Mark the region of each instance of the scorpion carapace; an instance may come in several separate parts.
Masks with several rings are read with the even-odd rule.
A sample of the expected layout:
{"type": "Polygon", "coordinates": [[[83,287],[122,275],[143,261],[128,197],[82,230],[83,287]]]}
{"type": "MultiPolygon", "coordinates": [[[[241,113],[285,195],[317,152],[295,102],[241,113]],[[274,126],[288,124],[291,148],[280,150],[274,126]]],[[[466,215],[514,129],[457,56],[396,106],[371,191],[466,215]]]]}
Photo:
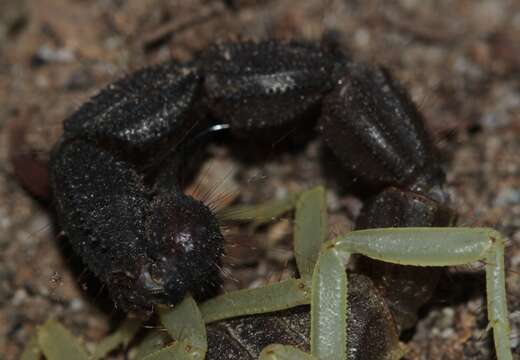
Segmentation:
{"type": "Polygon", "coordinates": [[[178,166],[183,140],[208,126],[214,119],[228,123],[233,132],[251,136],[255,131],[297,121],[313,109],[321,112],[318,126],[326,143],[353,174],[382,189],[393,186],[374,199],[360,217],[357,227],[404,226],[447,226],[451,224],[451,213],[438,202],[447,200],[442,189],[444,175],[419,113],[404,90],[385,70],[353,62],[337,52],[302,42],[265,41],[217,45],[199,54],[195,60],[186,64],[167,63],[142,70],[108,86],[65,121],[65,132],[52,153],[50,164],[51,181],[59,220],[75,250],[108,288],[115,303],[125,311],[148,315],[156,303],[174,304],[187,293],[203,295],[218,282],[220,258],[223,253],[222,237],[215,217],[206,205],[183,194],[179,182],[181,170],[178,166]],[[385,217],[393,219],[389,222],[379,220],[385,217]]]}

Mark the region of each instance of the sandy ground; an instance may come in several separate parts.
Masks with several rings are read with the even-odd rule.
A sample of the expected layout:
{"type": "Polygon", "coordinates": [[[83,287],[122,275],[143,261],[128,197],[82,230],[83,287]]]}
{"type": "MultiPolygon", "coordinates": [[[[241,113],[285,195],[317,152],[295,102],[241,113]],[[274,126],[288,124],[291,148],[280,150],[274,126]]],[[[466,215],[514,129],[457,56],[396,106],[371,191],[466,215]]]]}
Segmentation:
{"type": "MultiPolygon", "coordinates": [[[[7,145],[12,142],[17,155],[31,151],[43,161],[60,134],[63,119],[105,84],[134,69],[171,58],[186,60],[215,41],[232,39],[299,38],[319,40],[324,32],[333,30],[355,58],[385,64],[406,85],[423,113],[443,155],[448,172],[448,185],[463,225],[493,226],[508,236],[507,273],[512,339],[518,359],[520,355],[520,69],[520,3],[512,0],[490,1],[401,0],[393,2],[375,1],[322,1],[318,0],[236,1],[235,12],[219,1],[114,0],[84,1],[48,0],[3,0],[0,4],[0,359],[16,359],[37,325],[52,315],[91,345],[103,337],[119,318],[109,306],[102,306],[97,283],[92,285],[52,225],[48,209],[25,191],[14,176],[7,145]],[[12,124],[22,125],[27,131],[26,145],[8,131],[12,124]]],[[[408,359],[490,359],[494,357],[486,326],[484,282],[480,266],[450,269],[431,303],[423,310],[417,328],[404,335],[410,349],[408,359]]],[[[300,153],[286,152],[260,164],[246,165],[221,145],[211,150],[210,169],[219,169],[220,185],[209,185],[213,192],[239,194],[240,201],[255,203],[323,182],[333,190],[337,185],[319,167],[320,145],[312,140],[300,153]]],[[[257,235],[230,235],[229,277],[226,289],[248,286],[287,276],[289,222],[274,224],[257,235]]],[[[331,190],[329,198],[332,225],[336,230],[351,226],[347,213],[356,213],[360,200],[331,190]]],[[[38,174],[34,174],[34,183],[45,184],[38,174]]]]}

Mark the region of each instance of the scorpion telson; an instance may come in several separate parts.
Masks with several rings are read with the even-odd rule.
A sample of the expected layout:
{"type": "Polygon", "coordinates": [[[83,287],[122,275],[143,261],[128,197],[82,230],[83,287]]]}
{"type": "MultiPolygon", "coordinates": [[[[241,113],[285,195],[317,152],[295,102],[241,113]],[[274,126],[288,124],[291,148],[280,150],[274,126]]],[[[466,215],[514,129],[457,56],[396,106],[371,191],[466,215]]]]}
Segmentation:
{"type": "MultiPolygon", "coordinates": [[[[65,121],[63,135],[52,152],[50,164],[51,183],[60,222],[73,247],[94,274],[106,285],[116,305],[126,311],[147,317],[156,304],[176,304],[188,293],[203,298],[218,286],[223,240],[215,215],[205,204],[184,194],[179,183],[185,138],[206,131],[217,122],[225,122],[234,133],[247,137],[262,129],[270,129],[303,119],[309,113],[319,113],[318,126],[324,141],[350,172],[380,191],[365,206],[356,223],[356,229],[391,227],[446,227],[454,224],[455,215],[449,208],[448,196],[443,189],[445,176],[420,114],[402,86],[384,69],[355,62],[336,51],[301,42],[264,41],[216,45],[201,53],[191,63],[181,64],[171,62],[143,69],[108,86],[65,121]]],[[[390,342],[398,341],[394,332],[414,325],[417,310],[429,297],[437,281],[439,271],[412,269],[365,259],[360,264],[372,279],[357,276],[353,289],[367,288],[372,295],[388,298],[396,329],[387,331],[384,336],[390,342]]],[[[209,354],[219,359],[218,350],[210,346],[214,342],[226,352],[230,349],[223,340],[212,340],[212,336],[225,337],[218,327],[208,333],[209,354]]],[[[368,336],[381,327],[374,321],[361,324],[366,328],[357,332],[368,336]]],[[[351,302],[353,312],[366,301],[351,302]]],[[[358,336],[351,349],[364,340],[358,336]]],[[[389,316],[386,308],[377,311],[389,316]]]]}

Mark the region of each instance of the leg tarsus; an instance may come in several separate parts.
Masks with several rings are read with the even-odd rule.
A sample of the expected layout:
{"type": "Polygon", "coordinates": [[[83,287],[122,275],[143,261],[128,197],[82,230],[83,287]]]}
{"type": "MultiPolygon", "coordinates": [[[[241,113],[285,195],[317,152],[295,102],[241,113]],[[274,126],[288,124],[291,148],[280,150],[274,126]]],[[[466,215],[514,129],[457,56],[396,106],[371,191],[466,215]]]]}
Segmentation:
{"type": "Polygon", "coordinates": [[[347,278],[344,266],[344,262],[343,257],[347,254],[339,253],[335,248],[330,248],[322,253],[318,259],[313,273],[312,282],[311,307],[311,351],[312,355],[320,359],[327,360],[342,360],[346,358],[347,350],[347,336],[346,329],[347,313],[346,309],[347,303],[347,278]]]}
{"type": "Polygon", "coordinates": [[[488,317],[490,325],[493,329],[493,333],[496,353],[498,360],[512,360],[510,337],[510,329],[508,317],[507,300],[505,286],[504,244],[504,240],[500,233],[494,231],[490,231],[489,237],[492,242],[492,245],[486,257],[486,281],[487,295],[488,317]]]}

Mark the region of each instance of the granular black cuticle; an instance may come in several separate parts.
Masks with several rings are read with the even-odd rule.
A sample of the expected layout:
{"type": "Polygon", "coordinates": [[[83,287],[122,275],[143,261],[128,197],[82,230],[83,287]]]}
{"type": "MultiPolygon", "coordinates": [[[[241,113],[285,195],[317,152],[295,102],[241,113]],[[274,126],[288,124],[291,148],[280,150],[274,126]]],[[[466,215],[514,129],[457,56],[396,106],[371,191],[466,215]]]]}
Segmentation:
{"type": "Polygon", "coordinates": [[[114,302],[125,311],[147,316],[152,313],[154,304],[176,304],[188,293],[202,297],[219,284],[219,270],[223,253],[223,238],[216,217],[205,204],[183,193],[180,183],[184,139],[195,136],[214,125],[214,119],[226,122],[233,133],[253,137],[257,130],[270,129],[300,120],[310,112],[319,113],[318,126],[324,141],[349,170],[367,182],[385,190],[372,203],[378,205],[383,197],[386,208],[369,205],[357,227],[377,227],[378,211],[391,212],[398,208],[406,209],[414,193],[424,194],[428,214],[413,215],[409,222],[421,226],[444,223],[430,219],[451,218],[442,205],[447,198],[442,189],[444,175],[420,115],[404,89],[384,69],[355,62],[340,53],[305,42],[270,41],[218,44],[202,52],[190,63],[181,64],[172,61],[143,69],[111,84],[83,105],[64,122],[64,133],[52,151],[50,162],[50,178],[59,221],[75,252],[80,255],[90,270],[106,285],[114,302]]]}

